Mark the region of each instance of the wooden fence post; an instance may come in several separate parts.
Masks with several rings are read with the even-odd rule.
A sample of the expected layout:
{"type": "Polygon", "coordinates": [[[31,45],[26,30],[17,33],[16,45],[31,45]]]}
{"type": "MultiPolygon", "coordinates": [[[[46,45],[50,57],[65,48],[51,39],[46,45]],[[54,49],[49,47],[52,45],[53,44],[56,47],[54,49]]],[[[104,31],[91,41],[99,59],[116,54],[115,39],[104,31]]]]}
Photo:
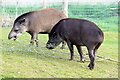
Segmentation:
{"type": "Polygon", "coordinates": [[[43,0],[43,8],[46,8],[46,0],[43,0]]]}
{"type": "Polygon", "coordinates": [[[18,0],[16,2],[16,19],[18,16],[18,0]]]}
{"type": "Polygon", "coordinates": [[[68,18],[68,0],[63,0],[63,8],[64,12],[68,18]]]}

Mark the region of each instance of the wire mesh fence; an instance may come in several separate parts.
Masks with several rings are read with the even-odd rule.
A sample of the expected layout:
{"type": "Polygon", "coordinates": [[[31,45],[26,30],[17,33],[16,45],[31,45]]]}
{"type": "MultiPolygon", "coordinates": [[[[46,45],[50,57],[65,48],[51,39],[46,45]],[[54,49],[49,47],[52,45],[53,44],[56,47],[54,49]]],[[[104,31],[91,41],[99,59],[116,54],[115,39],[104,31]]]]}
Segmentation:
{"type": "MultiPolygon", "coordinates": [[[[81,0],[69,0],[68,3],[68,17],[76,18],[80,18],[89,20],[96,23],[103,31],[118,31],[118,5],[117,1],[110,2],[106,0],[107,1],[101,2],[96,1],[98,0],[94,0],[91,2],[87,2],[87,1],[87,0],[85,0],[86,2],[81,2],[83,1],[81,0]]],[[[0,8],[1,12],[0,10],[0,16],[1,22],[0,20],[1,27],[12,27],[13,23],[15,19],[15,18],[24,13],[31,11],[42,9],[44,7],[42,6],[46,6],[46,8],[55,8],[63,11],[63,1],[65,0],[46,0],[46,4],[44,5],[43,2],[45,0],[11,0],[13,1],[7,0],[4,0],[0,1],[0,6],[1,4],[0,8]]],[[[91,1],[89,0],[88,0],[88,1],[91,1]]]]}

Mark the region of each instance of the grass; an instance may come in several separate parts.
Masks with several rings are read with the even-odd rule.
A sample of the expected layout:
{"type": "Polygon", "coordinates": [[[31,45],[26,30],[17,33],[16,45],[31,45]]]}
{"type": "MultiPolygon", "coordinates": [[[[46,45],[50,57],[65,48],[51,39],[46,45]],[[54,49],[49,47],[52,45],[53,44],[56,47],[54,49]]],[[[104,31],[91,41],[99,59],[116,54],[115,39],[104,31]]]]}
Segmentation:
{"type": "MultiPolygon", "coordinates": [[[[10,31],[10,29],[1,29],[0,30],[2,30],[2,36],[1,41],[0,48],[2,48],[2,54],[0,54],[2,56],[2,60],[0,60],[1,65],[2,65],[1,69],[2,69],[0,78],[118,78],[118,64],[119,63],[106,60],[96,57],[96,60],[102,60],[100,61],[95,62],[95,69],[93,70],[89,70],[87,66],[88,66],[89,62],[89,58],[88,57],[86,48],[84,46],[83,49],[84,55],[87,61],[84,63],[77,62],[78,59],[79,61],[79,56],[75,47],[75,61],[68,61],[69,57],[70,57],[68,48],[67,46],[65,50],[61,50],[59,45],[56,49],[52,50],[49,50],[45,48],[45,45],[47,41],[48,40],[47,35],[42,35],[44,34],[39,35],[39,47],[37,48],[33,47],[29,47],[30,35],[26,33],[21,36],[16,40],[18,41],[8,40],[7,38],[8,34],[10,31]]],[[[105,39],[102,45],[99,49],[97,53],[97,55],[104,56],[104,57],[113,59],[118,60],[118,33],[116,32],[104,32],[105,36],[105,39]]]]}

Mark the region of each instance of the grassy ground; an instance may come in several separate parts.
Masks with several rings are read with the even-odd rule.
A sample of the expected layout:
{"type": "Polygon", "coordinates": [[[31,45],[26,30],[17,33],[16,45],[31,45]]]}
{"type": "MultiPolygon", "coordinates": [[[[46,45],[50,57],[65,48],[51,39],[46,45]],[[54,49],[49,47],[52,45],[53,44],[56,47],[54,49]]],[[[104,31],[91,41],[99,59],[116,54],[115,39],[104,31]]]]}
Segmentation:
{"type": "MultiPolygon", "coordinates": [[[[0,44],[0,49],[2,49],[2,54],[0,54],[1,57],[2,55],[2,60],[0,60],[1,65],[2,65],[1,69],[1,73],[0,77],[3,78],[118,78],[118,64],[119,63],[106,60],[96,57],[96,60],[101,60],[96,62],[95,63],[95,69],[93,70],[89,70],[87,66],[88,66],[89,62],[89,58],[88,57],[86,48],[84,46],[83,49],[84,55],[87,61],[84,63],[77,62],[78,59],[79,61],[79,56],[75,47],[75,61],[68,61],[70,55],[67,46],[65,50],[61,50],[59,45],[56,49],[52,50],[49,50],[45,48],[45,45],[47,41],[47,35],[39,35],[39,47],[37,48],[33,47],[29,47],[29,45],[30,35],[26,33],[19,37],[17,41],[9,40],[7,38],[10,29],[1,29],[2,31],[2,37],[0,41],[3,44],[0,44]]],[[[113,59],[118,60],[118,33],[116,32],[105,32],[105,40],[101,47],[99,49],[97,53],[97,55],[104,56],[104,57],[113,59]]]]}

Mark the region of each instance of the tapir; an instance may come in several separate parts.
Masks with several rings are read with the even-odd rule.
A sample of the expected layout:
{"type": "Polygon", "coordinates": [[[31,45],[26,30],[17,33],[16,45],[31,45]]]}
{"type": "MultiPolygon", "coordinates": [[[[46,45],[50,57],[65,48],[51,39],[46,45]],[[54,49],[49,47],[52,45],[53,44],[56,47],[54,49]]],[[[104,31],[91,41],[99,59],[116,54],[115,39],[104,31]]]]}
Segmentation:
{"type": "MultiPolygon", "coordinates": [[[[30,44],[34,44],[35,41],[36,43],[37,48],[38,46],[38,34],[49,34],[54,25],[62,19],[67,17],[66,16],[61,10],[59,10],[52,8],[45,8],[47,9],[43,9],[35,11],[28,12],[23,14],[16,18],[16,20],[14,22],[13,27],[8,36],[8,39],[14,38],[14,40],[15,40],[25,32],[29,33],[31,35],[31,39],[30,44]]],[[[64,47],[64,41],[62,47],[63,49],[64,47]]]]}
{"type": "Polygon", "coordinates": [[[73,45],[75,45],[76,46],[80,56],[80,61],[84,62],[85,60],[83,56],[83,52],[82,51],[81,46],[86,46],[87,48],[90,60],[90,62],[88,66],[91,71],[94,67],[95,56],[96,52],[102,43],[104,39],[104,35],[101,29],[94,23],[90,21],[82,19],[70,18],[66,18],[61,20],[54,26],[49,35],[49,39],[46,45],[47,48],[49,49],[53,49],[57,47],[62,41],[66,41],[71,54],[70,60],[73,60],[74,52],[73,45]]]}

